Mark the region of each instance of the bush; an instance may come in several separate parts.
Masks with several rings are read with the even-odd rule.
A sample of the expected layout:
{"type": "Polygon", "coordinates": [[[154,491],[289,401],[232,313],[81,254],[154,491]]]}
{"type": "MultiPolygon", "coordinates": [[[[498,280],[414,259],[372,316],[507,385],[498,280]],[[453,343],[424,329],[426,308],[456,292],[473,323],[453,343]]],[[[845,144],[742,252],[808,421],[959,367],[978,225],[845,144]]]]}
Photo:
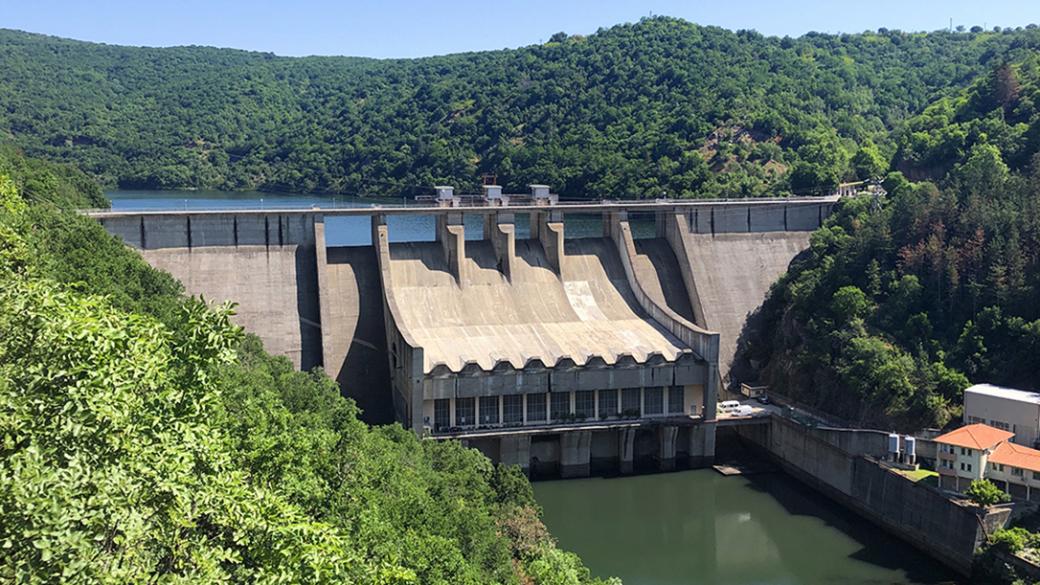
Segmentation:
{"type": "Polygon", "coordinates": [[[989,543],[993,546],[1001,548],[1012,553],[1016,553],[1021,551],[1028,547],[1032,547],[1036,545],[1038,539],[1038,535],[1030,532],[1024,528],[1020,527],[997,529],[989,538],[989,543]]]}
{"type": "Polygon", "coordinates": [[[981,507],[988,507],[999,503],[1008,502],[1011,496],[1001,490],[994,484],[988,480],[983,479],[973,481],[965,493],[975,504],[981,507]]]}

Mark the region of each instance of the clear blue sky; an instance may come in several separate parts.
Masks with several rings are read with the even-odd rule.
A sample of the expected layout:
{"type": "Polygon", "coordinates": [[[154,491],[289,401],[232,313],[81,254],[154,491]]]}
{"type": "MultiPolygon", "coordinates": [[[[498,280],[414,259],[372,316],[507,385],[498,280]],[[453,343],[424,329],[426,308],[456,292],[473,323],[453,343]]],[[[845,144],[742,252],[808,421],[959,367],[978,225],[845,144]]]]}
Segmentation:
{"type": "Polygon", "coordinates": [[[852,0],[687,1],[563,0],[438,0],[422,1],[388,0],[294,0],[4,0],[0,15],[0,27],[114,44],[161,46],[196,44],[269,51],[282,55],[347,55],[377,57],[409,57],[523,46],[543,41],[557,31],[581,35],[652,14],[667,15],[732,29],[755,29],[765,34],[798,36],[812,30],[823,32],[857,32],[880,27],[928,31],[947,27],[952,17],[954,25],[1021,26],[1040,22],[1040,0],[852,0]]]}

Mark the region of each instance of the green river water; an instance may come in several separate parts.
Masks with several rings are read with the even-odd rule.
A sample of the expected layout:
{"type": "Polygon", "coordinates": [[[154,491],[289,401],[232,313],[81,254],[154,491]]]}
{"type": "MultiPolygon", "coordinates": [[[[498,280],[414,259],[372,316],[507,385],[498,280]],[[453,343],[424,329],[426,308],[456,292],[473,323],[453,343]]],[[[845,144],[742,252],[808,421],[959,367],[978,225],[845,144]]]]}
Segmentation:
{"type": "Polygon", "coordinates": [[[545,522],[562,547],[579,554],[596,576],[620,576],[626,585],[664,585],[693,584],[716,585],[917,584],[954,583],[952,574],[903,542],[893,538],[782,473],[725,477],[712,470],[691,471],[620,478],[549,481],[535,483],[536,498],[543,508],[545,522]]]}

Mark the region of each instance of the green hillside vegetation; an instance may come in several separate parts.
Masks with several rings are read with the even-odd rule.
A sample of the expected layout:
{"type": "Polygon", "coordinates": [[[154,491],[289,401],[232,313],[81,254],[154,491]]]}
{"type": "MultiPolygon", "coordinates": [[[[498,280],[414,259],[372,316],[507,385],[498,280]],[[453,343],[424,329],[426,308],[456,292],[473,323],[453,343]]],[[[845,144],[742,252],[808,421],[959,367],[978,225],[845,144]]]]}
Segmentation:
{"type": "Polygon", "coordinates": [[[323,57],[285,58],[269,54],[200,47],[153,49],[102,45],[0,30],[0,132],[31,154],[72,162],[113,187],[258,189],[300,192],[416,194],[442,182],[474,190],[481,173],[496,173],[509,191],[524,191],[528,182],[544,182],[567,197],[749,196],[826,191],[842,180],[867,178],[883,171],[899,147],[910,165],[931,164],[934,152],[893,142],[888,133],[932,101],[966,85],[1004,59],[1015,59],[1038,46],[1040,34],[1035,28],[969,33],[880,31],[840,35],[808,34],[799,38],[765,37],[753,31],[733,32],[668,18],[653,18],[583,36],[558,34],[544,44],[519,49],[404,60],[323,57]]]}
{"type": "Polygon", "coordinates": [[[961,93],[938,100],[910,120],[895,139],[899,146],[895,164],[908,173],[935,180],[910,183],[897,171],[888,176],[886,199],[863,197],[843,201],[837,213],[813,236],[811,248],[775,287],[747,337],[746,356],[762,365],[762,378],[778,390],[854,422],[907,429],[942,425],[960,413],[961,393],[970,380],[1030,389],[1040,388],[1040,113],[1040,62],[1034,53],[1020,62],[999,64],[961,93]]]}
{"type": "Polygon", "coordinates": [[[61,207],[98,205],[97,190],[81,172],[3,152],[0,161],[0,559],[1,582],[126,583],[295,583],[454,584],[515,583],[578,584],[594,582],[575,555],[557,549],[541,522],[529,483],[517,468],[495,467],[481,454],[452,442],[421,441],[397,425],[371,429],[359,421],[357,409],[321,371],[295,372],[287,359],[272,357],[230,322],[231,306],[212,309],[199,300],[183,298],[177,281],[151,268],[93,221],[61,207]]]}

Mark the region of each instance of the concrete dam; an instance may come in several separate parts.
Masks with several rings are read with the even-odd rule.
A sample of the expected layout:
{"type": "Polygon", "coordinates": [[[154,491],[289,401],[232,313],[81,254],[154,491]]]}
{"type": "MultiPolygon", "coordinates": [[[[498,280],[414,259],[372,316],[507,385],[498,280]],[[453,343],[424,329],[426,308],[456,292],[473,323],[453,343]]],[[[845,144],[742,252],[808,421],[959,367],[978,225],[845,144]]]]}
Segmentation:
{"type": "Polygon", "coordinates": [[[532,195],[510,196],[489,185],[482,197],[461,197],[442,187],[429,206],[283,210],[100,212],[90,214],[154,266],[180,279],[189,294],[238,302],[237,323],[261,338],[270,353],[287,356],[300,369],[321,366],[376,424],[394,420],[430,438],[458,438],[497,461],[518,464],[532,472],[582,476],[597,468],[630,472],[639,460],[663,469],[710,464],[714,456],[717,399],[728,378],[745,320],[832,210],[838,197],[744,200],[561,204],[542,186],[533,186],[532,195]],[[340,215],[366,222],[372,236],[370,245],[335,247],[326,245],[326,220],[340,215]],[[392,228],[396,216],[432,216],[435,225],[433,241],[395,241],[392,228]],[[571,214],[595,217],[603,226],[594,233],[570,238],[563,226],[571,214]],[[651,237],[635,237],[629,217],[653,218],[651,237]]]}

